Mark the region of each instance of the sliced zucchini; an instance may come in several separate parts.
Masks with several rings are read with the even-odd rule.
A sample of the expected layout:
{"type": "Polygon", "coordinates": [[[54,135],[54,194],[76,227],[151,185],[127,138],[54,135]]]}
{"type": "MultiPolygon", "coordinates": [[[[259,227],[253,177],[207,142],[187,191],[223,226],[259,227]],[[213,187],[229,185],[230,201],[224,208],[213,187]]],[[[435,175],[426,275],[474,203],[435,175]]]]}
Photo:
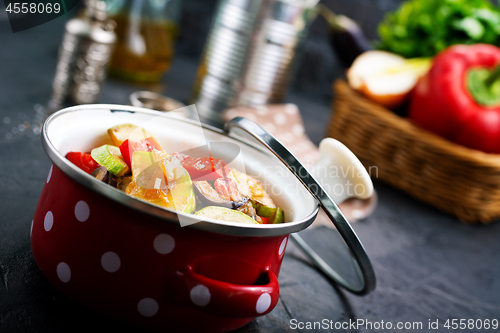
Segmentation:
{"type": "Polygon", "coordinates": [[[211,218],[216,220],[230,222],[235,222],[249,224],[259,224],[259,223],[247,215],[241,212],[227,208],[215,206],[208,206],[198,211],[195,215],[203,217],[211,218]]]}
{"type": "Polygon", "coordinates": [[[284,223],[284,211],[279,207],[277,207],[275,212],[269,219],[269,223],[271,224],[284,223]]]}
{"type": "Polygon", "coordinates": [[[124,161],[119,148],[115,146],[109,145],[104,145],[97,148],[95,148],[91,151],[91,155],[94,160],[99,164],[104,167],[112,174],[116,176],[121,176],[129,172],[129,168],[125,161],[124,161]]]}

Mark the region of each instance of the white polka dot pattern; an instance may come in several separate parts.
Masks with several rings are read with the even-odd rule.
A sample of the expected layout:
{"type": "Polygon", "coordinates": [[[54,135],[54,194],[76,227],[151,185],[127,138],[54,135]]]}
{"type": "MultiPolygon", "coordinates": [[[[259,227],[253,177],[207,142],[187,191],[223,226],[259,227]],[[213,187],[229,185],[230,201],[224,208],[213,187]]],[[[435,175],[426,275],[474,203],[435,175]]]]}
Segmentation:
{"type": "Polygon", "coordinates": [[[108,272],[113,273],[117,271],[120,267],[121,265],[121,261],[119,257],[116,253],[110,251],[105,253],[104,253],[101,258],[101,264],[104,270],[108,272]]]}
{"type": "Polygon", "coordinates": [[[256,109],[256,113],[261,116],[267,115],[268,113],[268,109],[265,107],[261,107],[256,109]]]}
{"type": "Polygon", "coordinates": [[[270,294],[266,293],[263,293],[258,299],[256,305],[256,312],[260,314],[261,314],[268,310],[271,304],[271,298],[270,294]]]}
{"type": "Polygon", "coordinates": [[[276,126],[272,123],[265,123],[262,125],[267,131],[271,132],[275,132],[276,130],[276,126]]]}
{"type": "Polygon", "coordinates": [[[52,229],[53,225],[53,215],[51,211],[48,211],[45,216],[44,221],[44,228],[46,231],[50,231],[52,229]]]}
{"type": "Polygon", "coordinates": [[[287,120],[286,116],[282,113],[276,113],[274,117],[274,122],[279,126],[283,126],[287,121],[287,120]]]}
{"type": "Polygon", "coordinates": [[[247,117],[247,118],[255,122],[256,120],[257,122],[257,116],[256,118],[255,114],[249,114],[245,116],[247,117]]]}
{"type": "Polygon", "coordinates": [[[90,209],[88,205],[85,201],[81,200],[80,202],[79,200],[75,206],[75,207],[74,211],[76,219],[81,222],[85,222],[89,217],[90,213],[90,209]]]}
{"type": "Polygon", "coordinates": [[[206,286],[202,285],[198,285],[194,287],[193,287],[190,292],[190,297],[193,303],[199,306],[206,306],[210,301],[211,296],[209,290],[206,286]]]}
{"type": "Polygon", "coordinates": [[[144,298],[139,301],[137,306],[138,312],[142,315],[146,317],[151,317],[155,315],[158,311],[159,310],[159,306],[157,302],[153,299],[151,298],[144,298]]]}
{"type": "Polygon", "coordinates": [[[294,124],[291,130],[293,134],[298,136],[299,135],[303,135],[304,133],[304,128],[303,126],[299,124],[294,124]]]}
{"type": "Polygon", "coordinates": [[[294,104],[289,104],[285,105],[285,112],[290,115],[293,115],[298,113],[298,107],[294,104]]]}
{"type": "Polygon", "coordinates": [[[56,270],[57,275],[60,280],[65,283],[69,282],[71,278],[71,271],[69,265],[64,262],[62,262],[58,264],[56,270]]]}
{"type": "Polygon", "coordinates": [[[153,244],[154,247],[157,252],[161,254],[167,254],[171,252],[172,252],[175,247],[175,241],[173,237],[167,234],[159,234],[159,235],[155,237],[153,244]]]}

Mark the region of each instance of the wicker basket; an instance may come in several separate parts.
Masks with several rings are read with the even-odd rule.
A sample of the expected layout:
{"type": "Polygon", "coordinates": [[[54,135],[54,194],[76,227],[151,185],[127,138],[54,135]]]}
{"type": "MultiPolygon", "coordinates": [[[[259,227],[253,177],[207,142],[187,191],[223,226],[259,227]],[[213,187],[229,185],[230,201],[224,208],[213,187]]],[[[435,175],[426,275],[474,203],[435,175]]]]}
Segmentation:
{"type": "Polygon", "coordinates": [[[335,112],[329,124],[327,135],[341,141],[356,154],[371,174],[392,185],[405,191],[414,197],[456,216],[463,222],[476,223],[487,223],[500,216],[500,155],[488,154],[457,145],[418,127],[381,106],[367,99],[351,89],[345,81],[337,81],[334,86],[336,98],[334,105],[335,112]],[[378,168],[369,168],[374,165],[378,168]]]}

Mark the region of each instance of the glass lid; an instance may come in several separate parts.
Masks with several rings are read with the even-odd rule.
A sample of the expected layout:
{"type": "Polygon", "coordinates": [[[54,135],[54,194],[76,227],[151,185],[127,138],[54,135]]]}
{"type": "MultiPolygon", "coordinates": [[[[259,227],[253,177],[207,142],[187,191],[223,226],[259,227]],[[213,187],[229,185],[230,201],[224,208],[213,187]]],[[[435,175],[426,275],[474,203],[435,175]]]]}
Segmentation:
{"type": "MultiPolygon", "coordinates": [[[[359,295],[365,295],[374,289],[376,284],[375,274],[370,260],[363,246],[349,223],[325,188],[325,183],[316,178],[272,135],[260,126],[247,118],[237,117],[225,124],[226,133],[259,142],[269,149],[297,178],[318,202],[320,206],[333,224],[334,228],[323,227],[305,230],[299,233],[290,234],[291,239],[322,272],[339,285],[352,292],[359,295]]],[[[348,163],[361,163],[349,152],[352,156],[348,163]]]]}

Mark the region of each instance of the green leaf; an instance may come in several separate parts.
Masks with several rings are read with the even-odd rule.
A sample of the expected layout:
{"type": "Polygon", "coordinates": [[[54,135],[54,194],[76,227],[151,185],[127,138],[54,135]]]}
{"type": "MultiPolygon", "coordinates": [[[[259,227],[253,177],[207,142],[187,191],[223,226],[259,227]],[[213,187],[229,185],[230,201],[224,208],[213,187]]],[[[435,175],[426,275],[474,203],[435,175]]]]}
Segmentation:
{"type": "Polygon", "coordinates": [[[397,11],[388,13],[379,25],[378,30],[380,41],[376,44],[378,48],[399,54],[406,57],[423,57],[432,56],[450,45],[457,44],[487,43],[500,46],[500,9],[487,0],[410,0],[403,3],[397,11]]]}
{"type": "Polygon", "coordinates": [[[477,19],[471,17],[467,17],[463,19],[454,23],[455,27],[463,31],[470,37],[476,40],[479,40],[484,34],[485,30],[483,26],[477,19]]]}

